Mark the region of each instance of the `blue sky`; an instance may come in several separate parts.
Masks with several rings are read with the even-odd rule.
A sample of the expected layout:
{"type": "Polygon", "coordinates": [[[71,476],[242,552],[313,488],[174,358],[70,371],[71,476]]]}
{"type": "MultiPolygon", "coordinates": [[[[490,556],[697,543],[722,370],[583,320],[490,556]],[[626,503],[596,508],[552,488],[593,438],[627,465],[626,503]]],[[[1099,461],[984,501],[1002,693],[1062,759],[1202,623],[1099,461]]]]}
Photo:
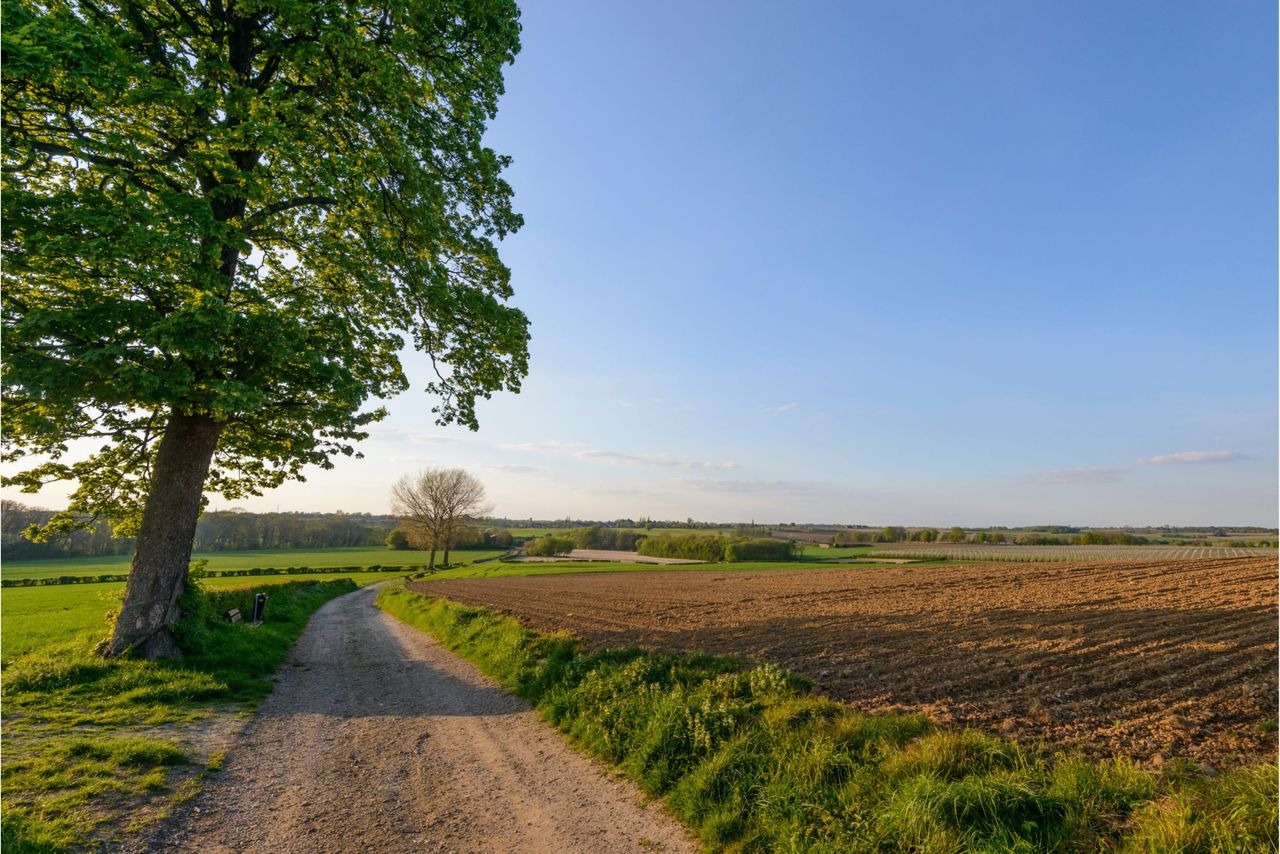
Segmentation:
{"type": "MultiPolygon", "coordinates": [[[[1277,488],[1276,5],[1267,3],[598,3],[525,3],[523,45],[490,140],[516,160],[508,175],[528,225],[504,245],[519,304],[532,318],[531,373],[523,392],[483,403],[480,432],[434,427],[421,390],[400,396],[358,460],[241,505],[255,509],[385,510],[392,480],[427,465],[466,465],[485,481],[496,513],[518,517],[638,517],[885,524],[1275,524],[1277,488]]],[[[419,390],[430,370],[414,355],[405,362],[419,390]]]]}

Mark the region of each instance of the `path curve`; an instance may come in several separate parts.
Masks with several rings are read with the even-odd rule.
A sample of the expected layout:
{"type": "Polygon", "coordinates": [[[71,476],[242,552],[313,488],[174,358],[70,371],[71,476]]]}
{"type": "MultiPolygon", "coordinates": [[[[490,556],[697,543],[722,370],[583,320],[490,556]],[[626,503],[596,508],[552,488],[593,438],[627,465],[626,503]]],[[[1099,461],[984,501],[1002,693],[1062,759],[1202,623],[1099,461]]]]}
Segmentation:
{"type": "Polygon", "coordinates": [[[559,852],[696,851],[683,829],[653,803],[645,804],[636,788],[612,776],[575,751],[523,701],[507,693],[429,637],[375,608],[376,589],[366,588],[331,601],[316,613],[285,665],[277,687],[202,793],[128,851],[411,852],[559,852]]]}

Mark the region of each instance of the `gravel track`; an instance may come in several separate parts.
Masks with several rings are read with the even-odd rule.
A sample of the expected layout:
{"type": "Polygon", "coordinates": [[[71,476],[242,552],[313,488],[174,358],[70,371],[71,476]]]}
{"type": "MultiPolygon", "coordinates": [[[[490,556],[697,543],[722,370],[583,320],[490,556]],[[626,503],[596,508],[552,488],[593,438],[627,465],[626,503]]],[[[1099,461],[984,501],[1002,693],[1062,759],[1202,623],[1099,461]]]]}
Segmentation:
{"type": "Polygon", "coordinates": [[[574,751],[522,701],[505,692],[430,638],[375,608],[376,589],[366,588],[330,602],[315,614],[285,667],[277,687],[203,792],[148,835],[124,847],[127,852],[276,852],[604,852],[697,850],[681,827],[627,783],[609,775],[574,751]]]}

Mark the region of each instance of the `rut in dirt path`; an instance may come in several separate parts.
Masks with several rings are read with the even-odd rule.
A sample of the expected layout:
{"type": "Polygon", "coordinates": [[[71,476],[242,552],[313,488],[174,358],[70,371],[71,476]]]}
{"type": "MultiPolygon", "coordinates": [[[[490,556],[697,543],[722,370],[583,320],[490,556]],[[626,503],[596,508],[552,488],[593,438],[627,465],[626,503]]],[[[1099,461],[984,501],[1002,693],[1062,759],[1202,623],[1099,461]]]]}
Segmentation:
{"type": "Polygon", "coordinates": [[[367,588],[332,601],[316,613],[285,666],[276,689],[200,796],[126,851],[415,852],[604,852],[696,850],[683,830],[654,804],[645,805],[635,788],[612,777],[572,749],[520,699],[511,696],[426,635],[379,611],[373,603],[377,590],[367,588]]]}

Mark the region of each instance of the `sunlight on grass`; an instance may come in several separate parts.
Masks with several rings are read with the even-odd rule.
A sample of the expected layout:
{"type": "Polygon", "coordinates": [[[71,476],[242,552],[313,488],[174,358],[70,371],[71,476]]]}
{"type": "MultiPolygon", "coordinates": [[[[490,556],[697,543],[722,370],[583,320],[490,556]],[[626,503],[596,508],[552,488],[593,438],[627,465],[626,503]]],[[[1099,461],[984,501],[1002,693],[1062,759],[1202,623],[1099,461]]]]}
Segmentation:
{"type": "MultiPolygon", "coordinates": [[[[194,599],[180,631],[187,654],[181,661],[105,660],[93,648],[107,633],[104,601],[90,597],[79,608],[96,614],[96,627],[62,625],[64,641],[9,658],[3,670],[4,727],[3,802],[5,851],[60,851],[121,830],[120,819],[131,816],[133,827],[159,811],[138,812],[139,806],[174,791],[170,770],[192,764],[179,744],[157,735],[225,709],[250,707],[272,690],[269,676],[277,670],[314,611],[334,597],[358,589],[354,581],[347,579],[297,582],[272,584],[265,622],[259,628],[225,622],[220,613],[232,607],[247,612],[252,594],[262,586],[215,589],[194,599]]],[[[20,592],[72,591],[80,588],[39,588],[20,592]]],[[[220,757],[209,757],[209,766],[220,764],[220,757]]]]}

